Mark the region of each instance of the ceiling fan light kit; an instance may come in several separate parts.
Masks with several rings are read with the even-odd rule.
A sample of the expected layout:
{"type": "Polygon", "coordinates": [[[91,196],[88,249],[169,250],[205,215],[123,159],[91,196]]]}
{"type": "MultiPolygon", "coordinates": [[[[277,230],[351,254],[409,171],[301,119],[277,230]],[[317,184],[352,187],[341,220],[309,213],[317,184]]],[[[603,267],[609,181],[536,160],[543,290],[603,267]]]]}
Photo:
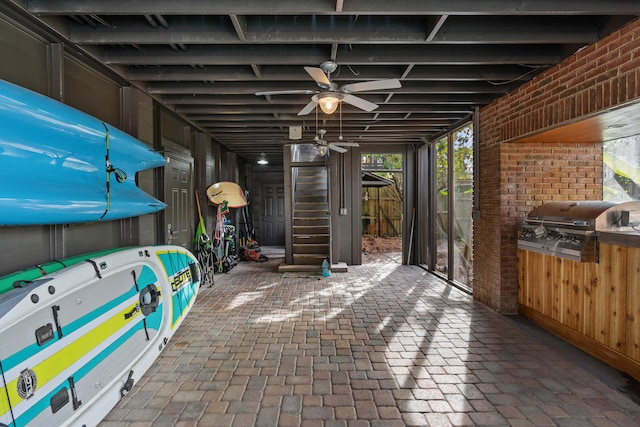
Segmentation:
{"type": "Polygon", "coordinates": [[[370,112],[378,108],[377,104],[368,101],[352,94],[359,92],[376,91],[401,88],[401,82],[397,79],[389,79],[366,81],[351,83],[340,86],[336,83],[330,80],[330,76],[338,67],[334,61],[326,61],[318,67],[313,67],[305,66],[304,69],[316,83],[319,89],[313,91],[306,89],[296,90],[266,91],[256,92],[256,96],[265,96],[291,94],[313,94],[311,101],[296,114],[299,116],[305,116],[315,110],[318,105],[325,114],[329,115],[335,112],[339,104],[344,102],[362,110],[370,112]]]}
{"type": "Polygon", "coordinates": [[[324,156],[328,153],[328,150],[332,150],[341,153],[346,153],[348,150],[343,147],[359,147],[359,144],[354,142],[328,142],[323,138],[326,133],[326,129],[318,129],[314,140],[317,146],[316,150],[319,155],[324,156]]]}
{"type": "Polygon", "coordinates": [[[341,93],[326,92],[324,93],[316,94],[312,96],[312,100],[320,105],[321,110],[326,114],[331,114],[335,112],[338,107],[339,103],[345,98],[345,95],[341,93]]]}
{"type": "Polygon", "coordinates": [[[318,156],[323,157],[327,155],[328,153],[328,148],[327,146],[317,145],[315,148],[316,152],[318,156]]]}

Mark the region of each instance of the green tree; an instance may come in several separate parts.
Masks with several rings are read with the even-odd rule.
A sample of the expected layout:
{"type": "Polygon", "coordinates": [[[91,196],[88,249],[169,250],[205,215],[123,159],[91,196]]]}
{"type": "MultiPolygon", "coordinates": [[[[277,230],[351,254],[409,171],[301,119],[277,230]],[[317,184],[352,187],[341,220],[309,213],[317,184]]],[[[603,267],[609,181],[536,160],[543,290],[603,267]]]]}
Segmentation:
{"type": "MultiPolygon", "coordinates": [[[[456,182],[473,179],[473,130],[471,124],[460,129],[454,133],[453,153],[454,177],[456,182]]],[[[448,181],[448,158],[449,154],[447,137],[446,136],[436,141],[436,151],[437,189],[440,194],[447,195],[448,181]]]]}

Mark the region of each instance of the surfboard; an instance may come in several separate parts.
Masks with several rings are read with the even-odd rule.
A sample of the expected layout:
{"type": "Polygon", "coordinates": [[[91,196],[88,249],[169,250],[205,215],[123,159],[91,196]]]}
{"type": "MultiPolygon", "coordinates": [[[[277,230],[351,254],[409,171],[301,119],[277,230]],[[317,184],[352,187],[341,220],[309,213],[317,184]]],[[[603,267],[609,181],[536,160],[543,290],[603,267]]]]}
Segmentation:
{"type": "Polygon", "coordinates": [[[140,141],[98,119],[57,101],[0,79],[0,202],[0,225],[62,224],[111,220],[148,214],[162,209],[167,206],[136,186],[136,172],[165,165],[165,158],[140,141]]]}
{"type": "Polygon", "coordinates": [[[213,204],[220,205],[227,201],[229,208],[235,208],[247,206],[247,202],[243,191],[239,185],[233,182],[218,182],[208,187],[206,191],[208,198],[213,204]]]}
{"type": "Polygon", "coordinates": [[[2,376],[0,384],[0,424],[11,427],[40,426],[97,425],[152,365],[193,305],[198,291],[200,272],[196,259],[188,250],[177,246],[150,246],[128,249],[94,257],[46,275],[22,286],[0,294],[0,365],[2,376]]]}

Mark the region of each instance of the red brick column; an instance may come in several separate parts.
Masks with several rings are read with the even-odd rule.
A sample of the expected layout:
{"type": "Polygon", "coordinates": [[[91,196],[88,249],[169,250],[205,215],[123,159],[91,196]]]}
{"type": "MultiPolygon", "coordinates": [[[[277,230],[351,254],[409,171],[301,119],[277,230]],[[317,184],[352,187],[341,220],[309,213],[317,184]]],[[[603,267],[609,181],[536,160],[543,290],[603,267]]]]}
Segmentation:
{"type": "Polygon", "coordinates": [[[479,202],[480,218],[474,222],[474,298],[503,313],[517,313],[517,225],[532,208],[550,200],[596,200],[602,198],[602,148],[600,143],[517,143],[518,138],[601,112],[611,108],[640,100],[640,18],[620,30],[580,51],[556,66],[551,68],[511,93],[495,101],[480,111],[479,182],[479,202]]]}

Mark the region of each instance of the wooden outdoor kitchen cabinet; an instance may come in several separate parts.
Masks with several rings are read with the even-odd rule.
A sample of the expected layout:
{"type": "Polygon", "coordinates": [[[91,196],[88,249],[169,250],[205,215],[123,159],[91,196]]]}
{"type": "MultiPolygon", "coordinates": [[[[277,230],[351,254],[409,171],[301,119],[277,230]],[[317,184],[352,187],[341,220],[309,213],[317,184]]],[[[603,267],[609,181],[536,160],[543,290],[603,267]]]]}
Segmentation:
{"type": "Polygon", "coordinates": [[[640,233],[625,234],[619,233],[603,233],[598,236],[599,262],[579,262],[555,256],[522,249],[518,249],[518,298],[520,313],[546,329],[614,367],[640,380],[640,233]]]}

